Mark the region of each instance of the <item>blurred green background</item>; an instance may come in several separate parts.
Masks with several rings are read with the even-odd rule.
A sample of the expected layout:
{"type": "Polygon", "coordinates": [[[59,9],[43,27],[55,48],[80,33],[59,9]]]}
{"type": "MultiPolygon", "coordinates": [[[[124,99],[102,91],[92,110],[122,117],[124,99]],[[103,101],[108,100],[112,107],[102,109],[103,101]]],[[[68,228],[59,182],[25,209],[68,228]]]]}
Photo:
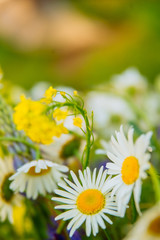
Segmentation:
{"type": "Polygon", "coordinates": [[[0,2],[0,63],[5,74],[5,79],[9,80],[13,83],[21,85],[28,89],[35,83],[41,81],[47,81],[55,85],[67,85],[72,86],[78,89],[86,90],[91,88],[96,84],[102,83],[108,80],[113,74],[120,73],[129,67],[134,66],[138,68],[141,73],[151,81],[153,81],[159,73],[160,59],[159,48],[160,50],[160,23],[159,19],[160,9],[160,0],[150,0],[84,0],[79,1],[69,0],[61,1],[51,0],[4,0],[0,2]]]}

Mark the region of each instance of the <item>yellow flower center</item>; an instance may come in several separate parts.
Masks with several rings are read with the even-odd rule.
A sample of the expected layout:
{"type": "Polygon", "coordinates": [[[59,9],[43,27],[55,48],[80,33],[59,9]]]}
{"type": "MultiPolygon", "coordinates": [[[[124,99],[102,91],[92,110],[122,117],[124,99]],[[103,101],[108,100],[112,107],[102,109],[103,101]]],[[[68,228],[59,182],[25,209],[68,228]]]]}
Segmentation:
{"type": "Polygon", "coordinates": [[[78,210],[84,214],[89,215],[95,214],[97,213],[104,207],[105,203],[105,198],[103,194],[98,190],[94,189],[88,189],[80,193],[80,194],[77,199],[77,208],[80,209],[78,210]]]}
{"type": "Polygon", "coordinates": [[[151,235],[160,236],[160,216],[159,216],[153,220],[152,221],[149,225],[148,227],[148,231],[151,235]]]}
{"type": "Polygon", "coordinates": [[[40,169],[42,170],[38,173],[35,172],[35,166],[32,166],[27,173],[28,175],[35,176],[41,176],[46,174],[50,172],[51,168],[49,167],[46,169],[40,169]]]}
{"type": "Polygon", "coordinates": [[[133,184],[137,179],[139,175],[139,163],[137,158],[133,156],[129,156],[131,157],[127,157],[124,161],[122,165],[121,174],[122,172],[122,179],[125,184],[130,185],[128,184],[133,184]]]}

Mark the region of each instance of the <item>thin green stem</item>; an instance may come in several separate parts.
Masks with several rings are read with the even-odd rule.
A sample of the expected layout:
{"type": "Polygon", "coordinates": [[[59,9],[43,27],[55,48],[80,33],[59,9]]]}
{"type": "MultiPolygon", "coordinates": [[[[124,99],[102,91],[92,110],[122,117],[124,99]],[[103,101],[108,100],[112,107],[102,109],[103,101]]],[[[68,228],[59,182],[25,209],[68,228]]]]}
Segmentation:
{"type": "Polygon", "coordinates": [[[71,135],[72,134],[81,139],[85,139],[85,136],[83,136],[74,131],[70,130],[68,131],[71,135]]]}
{"type": "Polygon", "coordinates": [[[152,164],[149,170],[150,175],[152,180],[153,186],[155,192],[155,196],[156,202],[160,201],[160,183],[157,172],[156,171],[154,167],[153,166],[152,164]]]}
{"type": "Polygon", "coordinates": [[[30,143],[25,140],[25,139],[13,137],[0,137],[0,141],[6,141],[19,142],[24,144],[28,146],[29,147],[30,147],[36,150],[37,148],[37,147],[30,143]]]}
{"type": "Polygon", "coordinates": [[[107,240],[112,240],[112,239],[109,233],[105,228],[104,231],[104,232],[107,238],[107,240]]]}
{"type": "Polygon", "coordinates": [[[85,153],[85,158],[82,162],[83,168],[84,170],[89,164],[90,149],[92,144],[91,143],[91,136],[92,136],[91,132],[91,128],[89,122],[88,115],[87,117],[87,112],[83,107],[79,106],[79,104],[75,101],[71,102],[58,103],[48,107],[47,110],[48,111],[52,110],[57,107],[60,108],[66,106],[74,109],[75,108],[79,113],[80,114],[81,114],[85,122],[86,128],[86,140],[87,144],[86,142],[85,153]]]}
{"type": "Polygon", "coordinates": [[[59,225],[56,232],[58,233],[56,234],[60,234],[63,230],[65,226],[66,222],[62,220],[59,225]]]}
{"type": "Polygon", "coordinates": [[[131,209],[130,207],[131,211],[131,221],[132,225],[136,220],[137,216],[136,207],[135,209],[134,197],[132,193],[131,200],[131,209]]]}
{"type": "Polygon", "coordinates": [[[40,153],[39,148],[25,140],[26,139],[21,138],[11,137],[0,137],[0,141],[16,142],[22,143],[29,147],[34,149],[36,152],[36,159],[39,159],[40,155],[40,153]]]}
{"type": "Polygon", "coordinates": [[[40,158],[40,152],[38,148],[36,150],[36,157],[35,155],[36,160],[39,160],[40,158]]]}
{"type": "Polygon", "coordinates": [[[86,151],[85,149],[86,153],[86,157],[84,161],[83,162],[83,167],[84,169],[88,166],[89,162],[90,151],[91,145],[91,131],[88,118],[87,115],[87,113],[83,111],[84,112],[81,112],[82,115],[84,119],[86,126],[86,140],[87,142],[86,147],[86,151]]]}

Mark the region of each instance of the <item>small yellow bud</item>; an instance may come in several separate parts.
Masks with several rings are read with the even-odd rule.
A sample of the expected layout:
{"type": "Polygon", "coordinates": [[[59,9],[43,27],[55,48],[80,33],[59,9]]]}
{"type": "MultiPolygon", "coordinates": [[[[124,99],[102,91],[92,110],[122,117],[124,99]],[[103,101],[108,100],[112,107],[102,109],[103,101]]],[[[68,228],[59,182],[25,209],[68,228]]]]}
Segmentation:
{"type": "Polygon", "coordinates": [[[76,90],[73,92],[74,96],[77,96],[78,94],[78,92],[76,90]]]}
{"type": "Polygon", "coordinates": [[[26,100],[26,98],[24,94],[23,93],[20,97],[21,102],[26,100]]]}
{"type": "Polygon", "coordinates": [[[57,92],[56,88],[55,90],[51,85],[45,92],[44,96],[46,100],[44,102],[48,103],[52,102],[52,98],[56,96],[57,92]]]}
{"type": "Polygon", "coordinates": [[[53,118],[54,118],[58,121],[66,119],[67,115],[68,115],[68,111],[64,111],[58,108],[54,110],[53,114],[53,118]]]}
{"type": "Polygon", "coordinates": [[[82,119],[79,117],[75,117],[73,120],[73,125],[78,126],[76,127],[82,128],[82,119]]]}
{"type": "Polygon", "coordinates": [[[67,94],[65,92],[61,91],[60,92],[61,96],[65,96],[67,94]]]}

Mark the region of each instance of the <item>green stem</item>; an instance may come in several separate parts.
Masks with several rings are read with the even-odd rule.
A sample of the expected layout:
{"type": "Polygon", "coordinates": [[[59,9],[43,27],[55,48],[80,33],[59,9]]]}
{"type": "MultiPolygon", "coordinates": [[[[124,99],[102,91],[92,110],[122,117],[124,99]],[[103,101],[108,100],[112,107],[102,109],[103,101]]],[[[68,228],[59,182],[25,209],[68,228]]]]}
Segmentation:
{"type": "Polygon", "coordinates": [[[149,170],[149,171],[152,181],[155,193],[155,196],[156,202],[160,201],[160,184],[159,180],[158,175],[154,167],[153,166],[152,164],[149,170]]]}
{"type": "Polygon", "coordinates": [[[83,168],[85,169],[89,164],[90,149],[91,145],[91,140],[90,142],[91,138],[91,131],[88,118],[87,115],[87,113],[85,112],[83,112],[81,113],[85,121],[86,127],[86,142],[87,140],[86,149],[86,157],[84,162],[83,160],[83,168]]]}
{"type": "Polygon", "coordinates": [[[40,153],[39,148],[38,148],[34,145],[26,141],[25,139],[13,137],[0,137],[0,141],[17,142],[22,143],[29,147],[34,149],[36,152],[36,159],[39,159],[40,155],[40,153]]]}
{"type": "Polygon", "coordinates": [[[74,131],[70,130],[69,129],[69,134],[75,135],[77,137],[81,139],[85,139],[85,136],[83,136],[74,131]]]}
{"type": "Polygon", "coordinates": [[[107,240],[112,240],[112,239],[109,233],[105,228],[104,231],[104,232],[107,238],[107,240]]]}
{"type": "Polygon", "coordinates": [[[137,216],[136,207],[135,209],[134,197],[132,193],[131,200],[131,221],[132,225],[136,220],[137,216]]]}
{"type": "Polygon", "coordinates": [[[65,226],[66,222],[62,220],[59,225],[56,232],[58,233],[56,234],[60,234],[63,230],[65,226]]]}
{"type": "Polygon", "coordinates": [[[39,160],[40,158],[40,152],[38,148],[36,150],[36,157],[35,155],[36,160],[39,160]]]}
{"type": "Polygon", "coordinates": [[[83,168],[84,170],[89,164],[90,151],[91,145],[91,128],[89,122],[88,116],[87,115],[87,111],[77,104],[77,102],[65,102],[63,103],[58,103],[51,106],[47,108],[47,111],[52,110],[57,107],[61,108],[62,107],[66,106],[72,108],[76,108],[76,109],[82,116],[85,122],[86,128],[86,143],[87,141],[86,146],[85,153],[86,153],[84,161],[82,162],[83,168]]]}

